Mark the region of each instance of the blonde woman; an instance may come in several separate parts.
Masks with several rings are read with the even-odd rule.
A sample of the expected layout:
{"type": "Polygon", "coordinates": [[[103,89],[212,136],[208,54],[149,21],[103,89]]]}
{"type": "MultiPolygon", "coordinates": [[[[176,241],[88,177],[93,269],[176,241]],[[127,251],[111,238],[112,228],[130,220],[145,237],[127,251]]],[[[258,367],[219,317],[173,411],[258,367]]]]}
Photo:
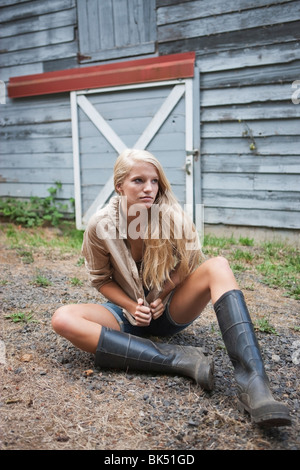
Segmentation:
{"type": "Polygon", "coordinates": [[[273,399],[269,386],[258,344],[244,298],[226,259],[222,257],[203,260],[195,227],[182,210],[175,197],[159,161],[150,152],[127,148],[117,159],[114,169],[114,182],[117,195],[112,198],[107,206],[96,213],[90,221],[84,235],[83,252],[92,284],[108,301],[101,304],[80,304],[64,306],[55,311],[52,321],[53,329],[82,350],[95,353],[95,366],[187,375],[207,390],[213,389],[213,361],[202,354],[202,349],[150,341],[146,336],[170,336],[184,329],[197,318],[208,303],[212,301],[227,350],[234,367],[241,405],[250,414],[253,421],[261,426],[279,426],[291,424],[288,409],[273,399]]]}

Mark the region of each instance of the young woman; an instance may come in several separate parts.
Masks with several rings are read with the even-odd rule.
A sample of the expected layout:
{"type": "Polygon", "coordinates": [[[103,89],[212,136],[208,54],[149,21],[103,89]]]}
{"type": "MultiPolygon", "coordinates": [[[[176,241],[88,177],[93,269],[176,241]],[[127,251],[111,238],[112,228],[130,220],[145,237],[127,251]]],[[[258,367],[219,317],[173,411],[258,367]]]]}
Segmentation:
{"type": "Polygon", "coordinates": [[[197,233],[194,226],[177,202],[159,161],[150,152],[127,148],[118,158],[114,168],[114,182],[117,195],[112,198],[107,206],[92,217],[84,234],[83,250],[92,285],[109,301],[102,304],[80,304],[64,306],[55,311],[52,321],[53,329],[82,350],[95,353],[95,366],[104,367],[179,374],[191,377],[206,390],[213,389],[213,362],[203,355],[200,348],[186,347],[150,341],[147,336],[169,336],[181,331],[193,322],[211,299],[215,310],[226,348],[234,367],[240,402],[255,423],[264,426],[279,426],[292,424],[288,409],[272,397],[258,344],[244,298],[226,259],[221,257],[204,260],[199,246],[197,233]]]}

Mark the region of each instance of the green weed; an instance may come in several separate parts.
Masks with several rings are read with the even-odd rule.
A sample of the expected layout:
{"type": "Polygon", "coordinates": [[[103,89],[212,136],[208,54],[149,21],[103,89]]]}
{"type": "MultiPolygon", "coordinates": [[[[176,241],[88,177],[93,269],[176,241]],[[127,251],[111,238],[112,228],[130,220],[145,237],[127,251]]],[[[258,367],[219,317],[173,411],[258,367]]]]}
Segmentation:
{"type": "Polygon", "coordinates": [[[79,279],[76,277],[72,277],[70,281],[72,286],[82,286],[83,284],[83,282],[79,279]]]}
{"type": "Polygon", "coordinates": [[[15,323],[20,322],[22,323],[37,322],[37,320],[35,320],[34,321],[32,312],[27,313],[23,312],[17,312],[5,316],[6,319],[10,319],[11,321],[15,323]]]}
{"type": "Polygon", "coordinates": [[[29,200],[18,199],[14,198],[4,198],[0,199],[0,216],[6,218],[10,221],[25,227],[34,227],[41,226],[47,223],[53,226],[58,226],[61,221],[65,216],[64,214],[68,209],[68,204],[63,204],[57,201],[57,192],[61,189],[62,185],[60,182],[55,182],[55,186],[48,188],[49,196],[45,198],[41,198],[33,195],[29,200]]]}
{"type": "Polygon", "coordinates": [[[254,322],[254,325],[255,329],[259,331],[264,333],[273,334],[277,335],[278,334],[274,327],[270,324],[268,319],[264,317],[260,319],[259,319],[254,322]]]}
{"type": "Polygon", "coordinates": [[[47,287],[53,284],[52,283],[52,282],[44,276],[40,274],[38,274],[32,282],[33,285],[40,287],[47,287]]]}

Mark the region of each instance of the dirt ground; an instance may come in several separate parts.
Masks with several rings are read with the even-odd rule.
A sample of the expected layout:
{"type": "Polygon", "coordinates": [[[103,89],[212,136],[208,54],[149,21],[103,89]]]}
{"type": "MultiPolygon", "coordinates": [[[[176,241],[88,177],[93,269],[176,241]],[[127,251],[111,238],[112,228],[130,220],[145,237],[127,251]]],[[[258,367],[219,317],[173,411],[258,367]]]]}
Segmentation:
{"type": "Polygon", "coordinates": [[[1,317],[0,356],[1,384],[0,411],[0,450],[7,450],[190,450],[300,450],[300,390],[299,386],[300,340],[299,324],[300,302],[286,297],[282,290],[270,288],[261,283],[254,271],[248,270],[238,275],[238,281],[245,294],[253,320],[267,316],[278,334],[257,333],[275,398],[289,405],[293,423],[291,427],[263,430],[252,424],[249,417],[238,411],[233,371],[225,350],[211,304],[206,308],[201,317],[182,333],[166,340],[174,343],[201,346],[215,358],[215,389],[211,392],[204,392],[191,380],[185,377],[135,373],[129,371],[95,370],[92,355],[79,351],[52,331],[50,320],[56,308],[66,303],[99,302],[100,296],[89,284],[84,265],[78,265],[79,253],[62,254],[57,250],[34,248],[32,261],[27,263],[17,250],[10,248],[4,236],[0,231],[0,280],[1,317]],[[38,272],[52,283],[43,287],[34,283],[38,272]],[[30,321],[13,322],[8,316],[17,313],[30,321]]]}

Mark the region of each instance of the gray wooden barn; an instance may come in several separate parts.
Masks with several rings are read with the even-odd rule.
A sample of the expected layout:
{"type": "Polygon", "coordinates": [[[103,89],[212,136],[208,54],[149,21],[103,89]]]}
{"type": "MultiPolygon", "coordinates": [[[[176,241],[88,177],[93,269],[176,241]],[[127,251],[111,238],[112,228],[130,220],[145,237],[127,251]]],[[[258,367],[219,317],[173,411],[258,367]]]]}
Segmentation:
{"type": "Polygon", "coordinates": [[[106,203],[112,192],[112,169],[117,155],[125,147],[147,148],[161,160],[178,198],[195,217],[197,207],[204,204],[204,222],[210,226],[231,226],[288,229],[296,233],[300,226],[300,0],[67,0],[0,0],[1,96],[0,196],[27,198],[32,195],[43,197],[48,195],[47,189],[56,181],[63,183],[59,198],[66,201],[75,196],[77,228],[83,228],[94,209],[106,203]]]}

